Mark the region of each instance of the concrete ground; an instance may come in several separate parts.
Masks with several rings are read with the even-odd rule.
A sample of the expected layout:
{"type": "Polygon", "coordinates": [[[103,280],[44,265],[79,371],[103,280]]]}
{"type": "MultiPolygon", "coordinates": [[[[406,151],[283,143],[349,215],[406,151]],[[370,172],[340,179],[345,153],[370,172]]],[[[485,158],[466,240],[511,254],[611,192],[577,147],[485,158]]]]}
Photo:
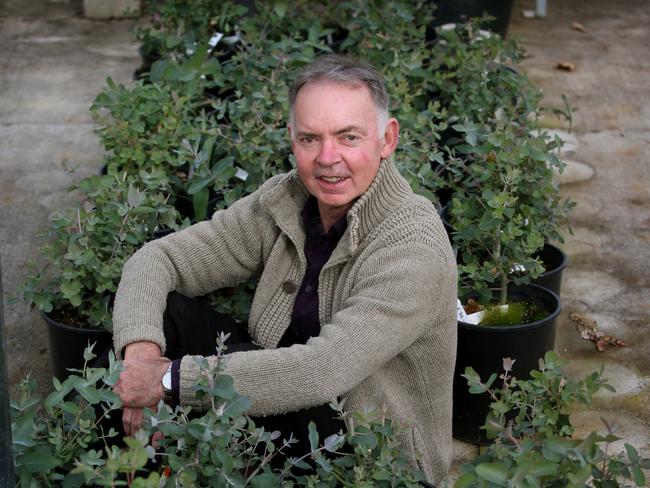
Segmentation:
{"type": "MultiPolygon", "coordinates": [[[[650,95],[650,4],[643,0],[550,1],[546,18],[530,19],[521,16],[522,9],[534,9],[534,0],[516,1],[509,33],[523,39],[528,55],[521,67],[544,92],[546,103],[560,107],[563,93],[575,109],[572,130],[575,143],[564,156],[570,163],[567,173],[561,176],[563,193],[578,203],[572,217],[573,234],[567,236],[563,247],[570,259],[562,290],[563,310],[558,323],[556,350],[571,361],[570,372],[579,376],[605,366],[605,374],[618,392],[600,394],[591,409],[575,413],[574,421],[581,432],[602,428],[601,416],[616,425],[618,434],[650,456],[650,339],[647,328],[650,321],[650,95]],[[597,321],[599,329],[630,344],[626,347],[597,351],[593,343],[582,339],[569,315],[572,311],[597,321]],[[555,69],[559,62],[574,63],[572,72],[555,69]],[[577,21],[584,30],[570,28],[577,21]]],[[[0,133],[0,247],[5,295],[5,315],[10,384],[14,385],[30,370],[46,391],[50,384],[45,326],[38,315],[13,297],[38,246],[37,233],[46,226],[48,213],[74,201],[66,191],[67,185],[99,169],[102,153],[94,135],[88,108],[109,75],[117,82],[128,83],[139,60],[129,29],[134,21],[93,21],[82,18],[80,1],[50,0],[0,0],[0,133]]],[[[456,462],[475,455],[477,448],[456,441],[456,462]]],[[[566,125],[549,117],[548,127],[566,129],[566,125]]]]}

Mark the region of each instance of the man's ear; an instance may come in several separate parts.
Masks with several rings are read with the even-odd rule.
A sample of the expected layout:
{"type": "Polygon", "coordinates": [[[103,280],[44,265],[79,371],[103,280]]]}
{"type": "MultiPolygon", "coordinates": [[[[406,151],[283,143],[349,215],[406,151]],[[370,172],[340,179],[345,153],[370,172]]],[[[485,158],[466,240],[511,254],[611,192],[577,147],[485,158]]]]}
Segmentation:
{"type": "Polygon", "coordinates": [[[388,158],[396,149],[399,137],[399,123],[396,118],[392,118],[387,121],[386,129],[383,142],[384,144],[381,153],[381,157],[384,159],[388,158]]]}

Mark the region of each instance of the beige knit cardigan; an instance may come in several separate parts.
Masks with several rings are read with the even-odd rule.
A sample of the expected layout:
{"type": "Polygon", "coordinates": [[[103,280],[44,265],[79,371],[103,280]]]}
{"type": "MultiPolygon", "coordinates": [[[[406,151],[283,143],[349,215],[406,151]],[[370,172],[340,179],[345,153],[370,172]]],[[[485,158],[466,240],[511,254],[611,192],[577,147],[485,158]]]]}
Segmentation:
{"type": "MultiPolygon", "coordinates": [[[[451,432],[452,382],[456,347],[456,268],[454,256],[439,217],[430,202],[414,193],[392,163],[384,160],[374,181],[347,213],[348,227],[320,274],[318,291],[321,332],[304,345],[276,349],[290,322],[294,300],[307,267],[304,250],[305,232],[299,215],[308,195],[295,171],[269,179],[258,191],[215,213],[212,219],[143,246],[125,265],[114,306],[114,344],[117,352],[134,341],[152,341],[165,350],[162,319],[168,293],[174,290],[189,296],[199,296],[218,288],[233,286],[253,276],[260,276],[249,318],[249,334],[264,350],[229,354],[225,372],[234,378],[235,389],[252,400],[251,415],[275,414],[323,404],[337,397],[345,397],[348,411],[385,408],[388,415],[408,428],[398,436],[408,457],[420,467],[431,482],[438,483],[448,470],[452,451],[451,432]]],[[[181,404],[200,405],[191,388],[199,372],[192,357],[186,355],[181,364],[181,404]]]]}

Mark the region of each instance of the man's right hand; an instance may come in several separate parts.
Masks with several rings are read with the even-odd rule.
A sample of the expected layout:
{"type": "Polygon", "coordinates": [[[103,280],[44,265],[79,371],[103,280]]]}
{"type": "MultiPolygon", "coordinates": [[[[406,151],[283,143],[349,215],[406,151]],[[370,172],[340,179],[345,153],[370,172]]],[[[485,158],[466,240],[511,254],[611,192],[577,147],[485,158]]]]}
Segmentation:
{"type": "Polygon", "coordinates": [[[118,381],[114,388],[115,393],[119,396],[123,404],[123,426],[126,435],[132,436],[142,427],[143,419],[143,409],[147,407],[155,411],[159,402],[164,396],[162,385],[162,378],[170,363],[169,359],[162,357],[160,349],[157,344],[149,342],[136,342],[128,345],[125,349],[123,368],[118,381]]]}

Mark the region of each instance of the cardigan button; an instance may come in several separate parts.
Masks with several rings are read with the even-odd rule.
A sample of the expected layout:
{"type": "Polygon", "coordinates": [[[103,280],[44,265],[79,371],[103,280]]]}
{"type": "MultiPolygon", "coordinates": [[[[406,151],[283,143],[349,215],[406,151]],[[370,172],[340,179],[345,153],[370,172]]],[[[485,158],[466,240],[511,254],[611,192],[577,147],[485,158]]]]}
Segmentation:
{"type": "Polygon", "coordinates": [[[283,291],[288,294],[294,294],[297,289],[297,288],[296,284],[291,281],[287,280],[288,281],[283,282],[282,287],[283,291]]]}

